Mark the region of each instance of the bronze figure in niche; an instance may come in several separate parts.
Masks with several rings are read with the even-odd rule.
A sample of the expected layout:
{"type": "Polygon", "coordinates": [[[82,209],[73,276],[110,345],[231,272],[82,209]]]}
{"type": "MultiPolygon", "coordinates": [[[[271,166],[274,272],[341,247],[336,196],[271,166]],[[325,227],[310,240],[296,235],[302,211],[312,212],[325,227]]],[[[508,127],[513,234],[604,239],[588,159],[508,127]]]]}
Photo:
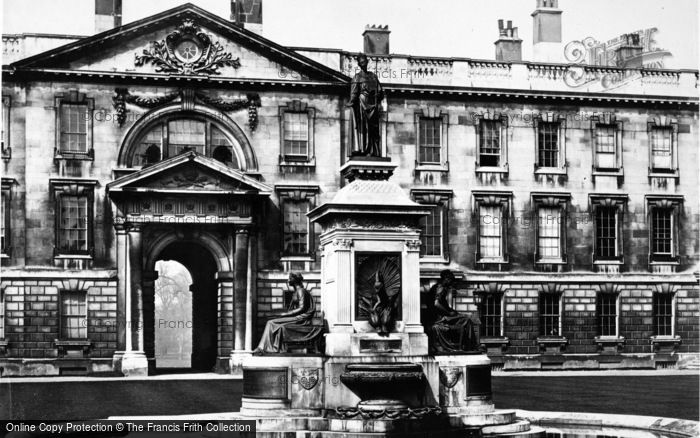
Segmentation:
{"type": "Polygon", "coordinates": [[[470,314],[462,314],[453,309],[448,302],[449,295],[454,293],[455,278],[452,272],[448,270],[443,270],[440,275],[440,281],[431,288],[429,294],[426,327],[429,327],[430,345],[433,353],[453,353],[479,351],[479,340],[480,320],[470,314]]]}
{"type": "Polygon", "coordinates": [[[368,321],[371,326],[382,336],[388,336],[394,329],[396,321],[400,318],[401,274],[400,255],[383,253],[357,253],[356,258],[356,319],[368,321]]]}
{"type": "Polygon", "coordinates": [[[381,157],[380,115],[381,109],[381,102],[384,98],[384,91],[375,73],[367,71],[368,59],[365,54],[359,54],[356,60],[361,70],[352,78],[350,93],[350,102],[346,105],[352,109],[354,139],[352,155],[355,156],[381,157]]]}
{"type": "Polygon", "coordinates": [[[290,273],[288,283],[295,292],[288,310],[267,322],[258,347],[254,350],[254,354],[277,353],[285,353],[287,344],[291,343],[300,344],[312,343],[321,336],[323,330],[322,326],[313,325],[313,319],[315,311],[315,304],[312,294],[303,286],[303,275],[296,273],[290,273]]]}

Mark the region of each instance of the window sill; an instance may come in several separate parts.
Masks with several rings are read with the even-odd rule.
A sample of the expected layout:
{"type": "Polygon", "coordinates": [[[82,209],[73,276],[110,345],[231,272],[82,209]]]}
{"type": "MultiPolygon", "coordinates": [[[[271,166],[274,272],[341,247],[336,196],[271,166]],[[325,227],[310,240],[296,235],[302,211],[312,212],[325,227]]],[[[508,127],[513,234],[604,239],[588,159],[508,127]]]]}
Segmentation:
{"type": "Polygon", "coordinates": [[[649,171],[648,177],[651,178],[672,178],[676,179],[679,178],[679,173],[677,169],[672,171],[665,172],[661,171],[655,171],[651,169],[649,171]]]}
{"type": "Polygon", "coordinates": [[[91,345],[91,341],[87,339],[82,339],[66,340],[56,339],[54,342],[59,358],[67,357],[72,358],[84,358],[88,356],[91,345]]]}
{"type": "Polygon", "coordinates": [[[620,352],[623,348],[625,344],[625,338],[620,336],[596,336],[594,340],[599,350],[604,353],[616,353],[620,352]]]}
{"type": "Polygon", "coordinates": [[[283,156],[279,156],[279,166],[284,167],[316,167],[316,162],[315,157],[308,159],[289,159],[283,156]]]}
{"type": "Polygon", "coordinates": [[[594,168],[592,172],[593,177],[594,176],[602,176],[619,177],[624,176],[624,173],[622,168],[618,169],[598,169],[594,168]]]}
{"type": "Polygon", "coordinates": [[[91,255],[87,254],[61,254],[54,256],[54,259],[59,260],[77,259],[88,260],[92,260],[93,258],[91,255]]]}
{"type": "Polygon", "coordinates": [[[662,261],[658,260],[654,261],[653,260],[649,262],[649,271],[656,274],[675,273],[676,269],[680,264],[679,260],[676,257],[676,260],[662,261]]]}
{"type": "Polygon", "coordinates": [[[676,351],[678,347],[682,342],[681,336],[654,336],[650,337],[650,341],[652,345],[653,352],[660,353],[672,353],[676,351]]]}
{"type": "Polygon", "coordinates": [[[88,339],[55,339],[54,344],[55,346],[82,347],[91,345],[91,341],[88,339]]]}
{"type": "Polygon", "coordinates": [[[567,170],[564,168],[557,168],[539,167],[541,168],[536,168],[534,172],[537,175],[567,175],[567,170]]]}
{"type": "Polygon", "coordinates": [[[430,263],[447,264],[449,263],[449,259],[445,257],[441,256],[420,256],[419,260],[421,264],[422,263],[430,263]]]}
{"type": "Polygon", "coordinates": [[[475,169],[476,174],[477,173],[493,173],[508,174],[509,172],[508,166],[500,167],[479,166],[477,165],[475,169]]]}
{"type": "Polygon", "coordinates": [[[563,352],[568,342],[567,338],[560,336],[540,336],[535,340],[541,352],[553,354],[557,354],[563,352]]]}
{"type": "Polygon", "coordinates": [[[449,172],[449,167],[448,163],[440,164],[418,164],[417,162],[415,169],[417,171],[421,171],[444,172],[449,172]]]}
{"type": "Polygon", "coordinates": [[[535,261],[536,266],[537,265],[566,265],[567,263],[565,259],[564,259],[558,258],[560,259],[539,259],[535,261]]]}
{"type": "Polygon", "coordinates": [[[68,153],[66,152],[60,153],[56,152],[54,156],[54,160],[64,160],[87,161],[94,161],[94,154],[90,153],[91,152],[85,153],[68,153]]]}
{"type": "Polygon", "coordinates": [[[312,262],[316,260],[310,255],[303,255],[295,256],[283,255],[280,259],[281,262],[312,262]]]}
{"type": "Polygon", "coordinates": [[[509,338],[502,336],[496,337],[480,337],[479,342],[481,347],[486,350],[487,354],[497,354],[505,352],[509,343],[509,338]]]}

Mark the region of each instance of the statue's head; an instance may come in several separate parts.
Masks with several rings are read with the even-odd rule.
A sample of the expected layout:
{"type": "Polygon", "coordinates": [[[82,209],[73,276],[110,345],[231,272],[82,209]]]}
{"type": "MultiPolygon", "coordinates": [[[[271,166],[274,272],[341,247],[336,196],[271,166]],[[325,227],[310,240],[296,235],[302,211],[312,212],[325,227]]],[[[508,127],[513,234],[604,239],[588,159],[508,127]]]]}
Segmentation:
{"type": "Polygon", "coordinates": [[[356,59],[358,64],[363,71],[366,70],[368,63],[368,58],[364,53],[360,53],[357,57],[356,59]]]}
{"type": "Polygon", "coordinates": [[[289,276],[288,282],[291,287],[299,286],[303,285],[303,280],[304,280],[302,275],[298,273],[290,273],[289,276]]]}
{"type": "Polygon", "coordinates": [[[442,271],[441,271],[440,275],[441,281],[444,285],[450,285],[454,283],[455,279],[454,275],[451,270],[446,269],[442,271]]]}

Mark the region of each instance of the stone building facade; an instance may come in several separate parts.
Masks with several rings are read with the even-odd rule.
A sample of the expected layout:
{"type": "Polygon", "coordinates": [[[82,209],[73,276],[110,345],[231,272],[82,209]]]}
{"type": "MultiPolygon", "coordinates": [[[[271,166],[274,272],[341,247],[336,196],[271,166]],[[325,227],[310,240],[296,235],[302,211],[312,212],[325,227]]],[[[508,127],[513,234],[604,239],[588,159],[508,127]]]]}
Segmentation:
{"type": "MultiPolygon", "coordinates": [[[[104,30],[110,16],[120,26],[121,9],[95,17],[100,33],[90,37],[53,37],[34,54],[17,48],[19,36],[2,37],[10,63],[3,65],[2,279],[0,286],[0,369],[3,375],[50,375],[120,371],[128,356],[142,373],[157,366],[154,349],[154,285],[157,260],[178,260],[193,276],[193,368],[229,372],[253,349],[268,317],[286,306],[288,272],[301,271],[320,308],[320,261],[317,230],[305,214],[333,197],[343,183],[338,170],[350,156],[349,80],[357,69],[354,53],[337,50],[283,47],[261,36],[261,1],[234,2],[231,22],[189,4],[125,25],[104,30]]],[[[555,1],[538,0],[534,16],[543,61],[522,62],[516,28],[501,26],[496,61],[390,55],[388,28],[368,26],[364,35],[370,64],[387,91],[381,125],[384,155],[398,166],[393,177],[415,200],[433,209],[422,222],[421,287],[426,293],[444,268],[452,270],[460,280],[454,303],[459,311],[479,313],[482,345],[496,366],[506,369],[641,368],[683,366],[697,357],[699,304],[698,127],[698,71],[568,65],[554,62],[561,44],[561,13],[555,1]]]]}

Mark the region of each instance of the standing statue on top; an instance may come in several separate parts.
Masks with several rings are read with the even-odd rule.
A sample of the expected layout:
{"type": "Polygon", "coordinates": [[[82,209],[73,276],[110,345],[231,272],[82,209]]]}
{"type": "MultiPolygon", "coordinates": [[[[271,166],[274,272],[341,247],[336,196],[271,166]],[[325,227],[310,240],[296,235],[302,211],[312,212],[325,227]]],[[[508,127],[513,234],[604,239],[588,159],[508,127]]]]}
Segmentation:
{"type": "Polygon", "coordinates": [[[384,92],[375,73],[367,71],[368,59],[365,54],[359,54],[356,59],[361,70],[352,78],[350,93],[350,100],[347,106],[352,108],[354,137],[352,156],[382,157],[381,147],[380,120],[381,103],[384,98],[384,92]]]}
{"type": "Polygon", "coordinates": [[[469,314],[460,314],[449,305],[448,298],[454,291],[455,278],[451,271],[443,270],[440,275],[440,281],[430,289],[430,301],[429,305],[431,322],[430,328],[431,348],[434,353],[451,353],[477,351],[479,347],[479,341],[480,321],[469,314]]]}
{"type": "Polygon", "coordinates": [[[322,326],[312,326],[312,320],[316,309],[313,297],[309,291],[304,287],[302,274],[290,273],[288,283],[294,291],[294,295],[287,312],[282,313],[267,322],[258,347],[254,350],[253,354],[278,353],[285,353],[285,342],[310,342],[319,337],[323,330],[322,326]]]}

